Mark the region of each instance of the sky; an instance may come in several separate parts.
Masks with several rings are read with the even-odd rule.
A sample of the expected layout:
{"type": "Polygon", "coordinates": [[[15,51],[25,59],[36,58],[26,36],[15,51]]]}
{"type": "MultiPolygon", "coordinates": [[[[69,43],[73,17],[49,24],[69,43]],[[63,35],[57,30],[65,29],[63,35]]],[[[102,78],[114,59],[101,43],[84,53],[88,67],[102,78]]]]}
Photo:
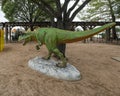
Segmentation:
{"type": "Polygon", "coordinates": [[[8,21],[4,16],[4,14],[2,10],[1,9],[1,5],[0,8],[0,22],[7,22],[8,21]]]}

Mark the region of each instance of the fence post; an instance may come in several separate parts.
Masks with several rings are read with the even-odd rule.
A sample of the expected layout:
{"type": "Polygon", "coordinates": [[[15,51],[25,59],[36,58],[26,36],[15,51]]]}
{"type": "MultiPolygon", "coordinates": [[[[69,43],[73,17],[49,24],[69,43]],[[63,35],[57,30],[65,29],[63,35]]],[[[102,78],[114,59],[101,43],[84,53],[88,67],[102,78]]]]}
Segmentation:
{"type": "Polygon", "coordinates": [[[106,42],[107,44],[110,40],[110,29],[111,28],[107,29],[105,35],[106,42]]]}
{"type": "Polygon", "coordinates": [[[1,52],[4,48],[4,32],[1,28],[0,30],[0,50],[1,52]]]}

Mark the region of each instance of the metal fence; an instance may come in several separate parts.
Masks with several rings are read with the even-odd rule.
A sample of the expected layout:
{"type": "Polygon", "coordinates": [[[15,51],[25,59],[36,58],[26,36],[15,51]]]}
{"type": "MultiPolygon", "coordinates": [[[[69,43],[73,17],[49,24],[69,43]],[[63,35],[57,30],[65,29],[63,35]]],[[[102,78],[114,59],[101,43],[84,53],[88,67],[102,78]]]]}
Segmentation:
{"type": "MultiPolygon", "coordinates": [[[[17,26],[22,26],[26,27],[33,26],[48,27],[52,25],[51,24],[50,22],[36,22],[32,23],[28,22],[7,22],[3,23],[0,23],[0,25],[3,29],[4,27],[5,33],[4,32],[5,36],[5,41],[8,42],[13,42],[11,39],[11,31],[10,31],[12,27],[17,26]]],[[[106,37],[105,33],[101,34],[96,35],[96,38],[95,36],[91,38],[89,38],[81,42],[88,43],[92,43],[90,42],[97,43],[107,43],[116,44],[120,44],[120,38],[119,38],[115,40],[111,38],[110,37],[108,41],[106,38],[106,37]]],[[[73,31],[76,26],[81,26],[84,30],[89,29],[95,28],[97,26],[101,26],[105,24],[109,23],[111,22],[72,22],[71,27],[71,28],[73,31]]],[[[116,26],[120,27],[120,22],[116,22],[116,26]]]]}

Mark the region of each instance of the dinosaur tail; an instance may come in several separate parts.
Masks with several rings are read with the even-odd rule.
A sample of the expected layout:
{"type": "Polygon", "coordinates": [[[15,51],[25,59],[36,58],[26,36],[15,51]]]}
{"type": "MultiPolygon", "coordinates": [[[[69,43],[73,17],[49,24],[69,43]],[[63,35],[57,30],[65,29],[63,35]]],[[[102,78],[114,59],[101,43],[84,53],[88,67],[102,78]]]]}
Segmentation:
{"type": "Polygon", "coordinates": [[[63,42],[60,43],[70,43],[80,41],[93,36],[94,35],[95,35],[101,32],[102,31],[112,27],[115,26],[116,23],[110,23],[106,24],[98,28],[92,29],[93,30],[82,31],[78,32],[80,31],[76,32],[69,32],[69,34],[67,37],[67,33],[65,39],[61,41],[63,42]]]}

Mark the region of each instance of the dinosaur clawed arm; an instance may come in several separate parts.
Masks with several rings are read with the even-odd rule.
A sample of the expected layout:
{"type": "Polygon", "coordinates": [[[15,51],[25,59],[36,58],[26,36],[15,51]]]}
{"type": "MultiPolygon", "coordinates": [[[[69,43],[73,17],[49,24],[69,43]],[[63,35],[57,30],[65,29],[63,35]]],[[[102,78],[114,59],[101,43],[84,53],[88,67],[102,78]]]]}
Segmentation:
{"type": "Polygon", "coordinates": [[[42,42],[41,44],[40,40],[38,40],[38,45],[36,45],[36,50],[39,50],[40,48],[41,45],[42,47],[42,42]]]}
{"type": "Polygon", "coordinates": [[[36,45],[36,50],[39,50],[42,45],[43,44],[40,44],[36,45]]]}
{"type": "Polygon", "coordinates": [[[40,46],[38,45],[36,45],[36,50],[39,50],[40,48],[40,46]]]}

